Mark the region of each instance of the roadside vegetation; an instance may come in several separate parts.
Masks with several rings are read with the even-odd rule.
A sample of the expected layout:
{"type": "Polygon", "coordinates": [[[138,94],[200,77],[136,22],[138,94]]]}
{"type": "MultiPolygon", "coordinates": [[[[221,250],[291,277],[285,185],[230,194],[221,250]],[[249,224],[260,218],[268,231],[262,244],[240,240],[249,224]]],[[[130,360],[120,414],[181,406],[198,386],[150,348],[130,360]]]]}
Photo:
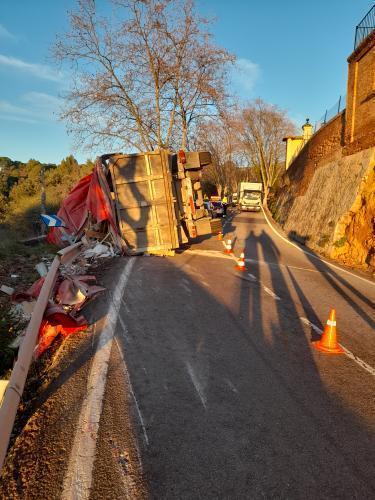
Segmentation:
{"type": "MultiPolygon", "coordinates": [[[[25,163],[5,157],[0,157],[0,285],[6,285],[18,291],[27,289],[39,276],[34,266],[44,257],[52,256],[56,251],[55,247],[44,242],[31,246],[24,244],[23,241],[43,234],[44,228],[40,220],[40,212],[56,213],[61,201],[80,178],[90,172],[94,165],[89,161],[80,166],[72,155],[57,164],[44,164],[32,159],[25,163]]],[[[0,376],[3,376],[13,363],[15,351],[8,346],[22,330],[25,326],[25,321],[21,315],[15,314],[8,295],[0,292],[0,376]]]]}

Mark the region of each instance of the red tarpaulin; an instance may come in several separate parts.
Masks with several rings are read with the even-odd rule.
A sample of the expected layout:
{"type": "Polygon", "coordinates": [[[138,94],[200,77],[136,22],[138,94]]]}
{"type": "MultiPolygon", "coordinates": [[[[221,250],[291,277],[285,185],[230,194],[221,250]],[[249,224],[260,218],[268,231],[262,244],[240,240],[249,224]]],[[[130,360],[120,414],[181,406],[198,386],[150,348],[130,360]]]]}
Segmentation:
{"type": "Polygon", "coordinates": [[[100,157],[92,173],[81,179],[64,200],[57,214],[58,217],[63,220],[65,227],[55,227],[51,228],[47,237],[47,241],[60,246],[64,246],[67,241],[66,235],[77,236],[83,229],[90,213],[96,224],[106,220],[110,225],[116,234],[119,234],[116,224],[110,191],[104,174],[101,167],[100,157]]]}

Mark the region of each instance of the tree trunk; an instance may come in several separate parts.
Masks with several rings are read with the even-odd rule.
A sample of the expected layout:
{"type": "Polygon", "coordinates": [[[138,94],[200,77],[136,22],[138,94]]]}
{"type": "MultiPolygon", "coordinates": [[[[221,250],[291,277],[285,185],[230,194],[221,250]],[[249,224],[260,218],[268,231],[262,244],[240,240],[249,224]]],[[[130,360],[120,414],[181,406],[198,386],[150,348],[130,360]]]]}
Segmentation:
{"type": "MultiPolygon", "coordinates": [[[[45,169],[44,165],[41,165],[39,178],[40,182],[41,198],[40,208],[41,210],[41,214],[45,214],[46,212],[46,201],[45,180],[45,169]]],[[[42,234],[46,234],[46,227],[42,222],[41,226],[41,230],[42,234]]]]}
{"type": "Polygon", "coordinates": [[[266,208],[267,206],[267,204],[269,192],[269,188],[267,184],[265,182],[264,187],[264,193],[263,204],[266,208]]]}

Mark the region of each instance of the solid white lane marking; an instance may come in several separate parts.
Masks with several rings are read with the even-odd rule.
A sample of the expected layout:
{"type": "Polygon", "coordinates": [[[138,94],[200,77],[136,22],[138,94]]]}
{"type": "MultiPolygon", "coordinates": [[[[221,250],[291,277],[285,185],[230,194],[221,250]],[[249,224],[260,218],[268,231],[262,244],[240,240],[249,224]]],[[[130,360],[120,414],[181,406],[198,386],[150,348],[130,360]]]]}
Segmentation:
{"type": "MultiPolygon", "coordinates": [[[[125,360],[120,346],[118,341],[115,337],[115,342],[119,352],[121,359],[122,359],[124,372],[135,404],[142,430],[146,444],[149,445],[149,440],[146,429],[144,421],[138,402],[136,398],[130,378],[125,360]]],[[[144,368],[144,370],[147,374],[146,370],[144,368]]]]}
{"type": "Polygon", "coordinates": [[[191,365],[187,360],[185,364],[190,377],[197,393],[202,403],[203,407],[207,410],[207,400],[202,386],[191,365]]]}
{"type": "Polygon", "coordinates": [[[272,231],[276,234],[283,240],[290,245],[294,247],[298,250],[316,259],[337,270],[350,275],[351,276],[367,283],[375,287],[375,282],[354,274],[347,270],[335,265],[312,253],[303,249],[280,234],[273,226],[270,222],[262,206],[261,207],[265,218],[272,231]]]}
{"type": "Polygon", "coordinates": [[[257,280],[256,276],[250,273],[247,273],[248,276],[255,281],[257,280]]]}
{"type": "Polygon", "coordinates": [[[276,300],[281,300],[281,298],[275,294],[272,290],[267,287],[263,285],[263,290],[268,294],[271,296],[276,300]]]}
{"type": "MultiPolygon", "coordinates": [[[[339,344],[344,351],[345,355],[351,359],[361,367],[373,376],[375,376],[375,369],[354,354],[344,346],[341,344],[339,344]]],[[[322,335],[323,331],[318,327],[311,322],[306,318],[300,316],[300,320],[305,324],[311,327],[314,331],[320,335],[322,335]]]]}
{"type": "Polygon", "coordinates": [[[102,408],[108,368],[113,339],[121,304],[121,300],[133,266],[136,258],[130,258],[125,267],[115,288],[104,326],[99,338],[88,380],[86,394],[78,420],[75,436],[63,485],[62,500],[69,500],[77,499],[84,500],[89,499],[92,481],[92,472],[94,463],[99,424],[102,408]]]}

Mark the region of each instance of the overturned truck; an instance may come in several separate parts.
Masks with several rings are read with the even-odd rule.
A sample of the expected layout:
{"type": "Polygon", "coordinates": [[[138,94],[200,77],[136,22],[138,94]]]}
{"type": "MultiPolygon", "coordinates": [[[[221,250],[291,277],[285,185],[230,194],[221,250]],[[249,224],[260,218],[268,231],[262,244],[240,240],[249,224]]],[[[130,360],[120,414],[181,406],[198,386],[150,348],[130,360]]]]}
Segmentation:
{"type": "Polygon", "coordinates": [[[161,149],[154,152],[131,154],[118,153],[99,156],[93,173],[81,180],[68,196],[57,214],[65,223],[63,228],[54,228],[48,239],[52,242],[72,241],[72,237],[76,240],[85,234],[92,234],[94,228],[100,235],[110,231],[115,246],[130,254],[137,254],[145,252],[156,254],[166,254],[198,236],[211,233],[213,227],[211,219],[204,208],[202,191],[200,182],[203,168],[211,163],[211,155],[207,152],[181,152],[177,154],[161,149]],[[86,190],[78,189],[80,183],[88,186],[86,190]]]}

